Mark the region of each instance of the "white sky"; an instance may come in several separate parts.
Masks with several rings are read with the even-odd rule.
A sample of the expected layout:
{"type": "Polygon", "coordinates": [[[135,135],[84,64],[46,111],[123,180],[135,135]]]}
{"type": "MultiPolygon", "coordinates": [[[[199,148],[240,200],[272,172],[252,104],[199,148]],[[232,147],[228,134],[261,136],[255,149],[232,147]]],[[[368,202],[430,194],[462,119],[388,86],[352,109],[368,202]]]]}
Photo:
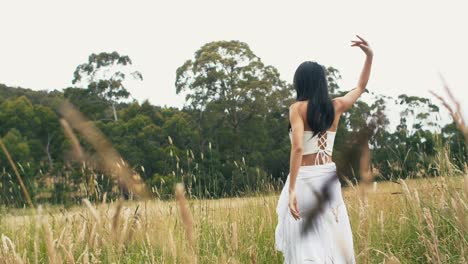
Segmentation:
{"type": "Polygon", "coordinates": [[[371,43],[375,53],[373,73],[367,88],[376,92],[394,96],[403,93],[431,98],[428,88],[444,94],[438,75],[438,70],[443,74],[467,113],[468,87],[467,67],[468,57],[468,5],[461,1],[269,1],[93,1],[15,1],[1,1],[0,30],[1,34],[0,55],[0,83],[39,90],[54,90],[70,86],[74,70],[78,64],[86,62],[88,55],[94,52],[115,51],[130,56],[136,68],[143,74],[144,81],[128,87],[133,96],[140,101],[148,98],[152,104],[182,107],[185,98],[175,93],[175,71],[205,43],[218,40],[238,40],[246,42],[263,61],[278,68],[284,80],[291,82],[294,71],[303,60],[315,60],[322,64],[339,69],[343,77],[341,84],[343,89],[351,89],[357,81],[364,57],[360,49],[348,46],[356,33],[364,37],[371,43]]]}

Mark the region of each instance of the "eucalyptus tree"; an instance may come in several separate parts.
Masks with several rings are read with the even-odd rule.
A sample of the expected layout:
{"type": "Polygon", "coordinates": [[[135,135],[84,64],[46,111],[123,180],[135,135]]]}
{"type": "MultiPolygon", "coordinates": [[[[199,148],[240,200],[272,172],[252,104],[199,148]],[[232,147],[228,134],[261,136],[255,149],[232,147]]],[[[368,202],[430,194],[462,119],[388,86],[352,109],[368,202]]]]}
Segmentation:
{"type": "Polygon", "coordinates": [[[115,122],[118,120],[116,109],[116,105],[119,100],[128,98],[130,94],[125,84],[125,82],[129,76],[135,80],[143,80],[142,74],[138,71],[131,71],[132,60],[126,55],[122,55],[115,51],[113,52],[102,52],[98,54],[92,53],[88,58],[88,62],[78,65],[74,73],[74,77],[71,83],[87,86],[88,89],[103,99],[111,103],[115,122]]]}
{"type": "Polygon", "coordinates": [[[199,113],[200,130],[205,114],[216,114],[210,117],[213,122],[231,129],[234,142],[230,142],[237,152],[240,151],[238,137],[242,124],[256,118],[265,119],[276,108],[287,108],[287,99],[290,99],[291,91],[285,81],[281,79],[278,71],[275,67],[265,64],[254,53],[246,43],[238,41],[214,41],[206,44],[196,51],[194,57],[186,62],[176,70],[176,94],[185,93],[186,97],[186,107],[199,113]]]}

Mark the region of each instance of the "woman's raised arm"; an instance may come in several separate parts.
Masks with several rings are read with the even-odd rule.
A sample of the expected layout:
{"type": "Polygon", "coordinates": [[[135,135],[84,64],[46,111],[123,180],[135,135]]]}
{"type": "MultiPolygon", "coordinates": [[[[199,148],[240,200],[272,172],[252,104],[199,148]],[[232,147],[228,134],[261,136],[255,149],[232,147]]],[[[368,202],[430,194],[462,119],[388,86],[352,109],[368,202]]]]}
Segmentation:
{"type": "Polygon", "coordinates": [[[358,40],[353,40],[351,46],[354,47],[358,47],[365,53],[366,57],[360,76],[357,86],[352,90],[342,97],[338,97],[334,99],[335,103],[337,106],[337,110],[340,114],[348,110],[357,100],[365,90],[367,84],[370,76],[371,69],[373,57],[373,52],[370,47],[369,43],[359,36],[355,35],[360,39],[358,40]]]}

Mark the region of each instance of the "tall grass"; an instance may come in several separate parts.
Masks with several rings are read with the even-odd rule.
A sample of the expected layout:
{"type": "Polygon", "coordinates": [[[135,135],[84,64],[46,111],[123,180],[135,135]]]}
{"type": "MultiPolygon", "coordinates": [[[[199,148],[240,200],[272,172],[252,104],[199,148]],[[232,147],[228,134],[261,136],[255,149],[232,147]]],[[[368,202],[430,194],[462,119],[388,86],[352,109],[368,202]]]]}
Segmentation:
{"type": "MultiPolygon", "coordinates": [[[[274,250],[274,230],[276,223],[276,213],[277,193],[252,197],[209,200],[199,199],[187,199],[180,189],[178,200],[163,201],[158,199],[147,201],[132,201],[114,200],[109,203],[85,203],[84,207],[78,206],[65,210],[54,207],[43,207],[35,216],[24,212],[1,214],[0,229],[2,243],[0,247],[0,263],[183,263],[282,263],[282,256],[274,250]]],[[[426,179],[399,180],[400,185],[392,182],[379,183],[376,189],[369,187],[364,201],[360,194],[361,185],[343,188],[343,193],[350,217],[358,263],[467,263],[468,239],[466,224],[468,175],[462,177],[453,175],[426,179]]]]}

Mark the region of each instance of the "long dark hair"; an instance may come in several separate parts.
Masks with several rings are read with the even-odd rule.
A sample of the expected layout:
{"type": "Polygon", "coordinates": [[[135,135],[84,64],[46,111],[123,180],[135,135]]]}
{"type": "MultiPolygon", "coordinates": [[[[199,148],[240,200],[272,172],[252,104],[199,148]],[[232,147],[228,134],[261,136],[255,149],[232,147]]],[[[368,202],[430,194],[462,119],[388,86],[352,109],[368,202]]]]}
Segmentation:
{"type": "MultiPolygon", "coordinates": [[[[313,132],[313,136],[324,132],[331,127],[334,121],[335,113],[333,105],[328,90],[328,85],[326,77],[326,71],[325,67],[315,62],[307,61],[300,64],[294,75],[293,85],[297,93],[296,101],[304,101],[308,100],[307,111],[307,123],[313,132]]],[[[291,131],[291,123],[289,122],[288,132],[291,131]]]]}

